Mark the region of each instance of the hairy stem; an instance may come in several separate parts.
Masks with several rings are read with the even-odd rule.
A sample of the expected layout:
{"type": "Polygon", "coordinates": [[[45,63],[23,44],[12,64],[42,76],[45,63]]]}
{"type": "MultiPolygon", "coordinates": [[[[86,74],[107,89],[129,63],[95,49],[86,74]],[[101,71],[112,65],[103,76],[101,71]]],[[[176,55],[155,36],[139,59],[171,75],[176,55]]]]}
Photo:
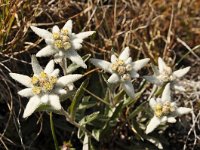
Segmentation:
{"type": "Polygon", "coordinates": [[[50,112],[50,122],[51,130],[54,142],[55,148],[55,150],[59,150],[58,144],[56,136],[54,127],[53,118],[52,112],[50,112]]]}
{"type": "Polygon", "coordinates": [[[76,127],[79,128],[85,132],[90,136],[93,137],[93,136],[85,127],[80,125],[72,119],[68,113],[69,112],[66,112],[63,108],[61,111],[64,116],[65,116],[66,120],[72,124],[76,127]]]}

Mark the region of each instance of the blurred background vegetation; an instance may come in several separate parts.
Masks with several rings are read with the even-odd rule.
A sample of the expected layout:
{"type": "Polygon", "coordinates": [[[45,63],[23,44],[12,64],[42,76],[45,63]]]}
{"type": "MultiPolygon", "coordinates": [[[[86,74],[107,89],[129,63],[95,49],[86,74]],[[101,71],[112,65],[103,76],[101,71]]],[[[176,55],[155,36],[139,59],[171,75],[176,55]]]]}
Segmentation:
{"type": "MultiPolygon", "coordinates": [[[[10,72],[17,72],[23,74],[31,74],[30,56],[45,46],[45,42],[34,34],[29,27],[33,25],[41,28],[50,29],[56,24],[61,28],[68,19],[72,19],[74,23],[73,31],[76,33],[83,31],[95,30],[96,34],[84,42],[84,46],[79,53],[86,54],[92,54],[93,57],[109,58],[112,51],[119,53],[125,46],[130,46],[132,57],[135,61],[139,58],[149,57],[152,63],[156,63],[158,56],[165,58],[169,65],[175,65],[179,67],[186,66],[192,66],[191,70],[187,75],[183,83],[188,89],[186,93],[177,93],[177,100],[181,99],[181,103],[193,108],[193,112],[191,116],[185,116],[181,118],[183,123],[180,122],[175,125],[170,126],[165,132],[165,136],[168,142],[166,149],[171,149],[175,150],[184,149],[200,149],[200,97],[200,74],[199,76],[200,68],[200,4],[200,0],[95,0],[0,0],[0,149],[54,149],[54,146],[50,131],[48,114],[44,113],[36,113],[27,119],[22,119],[22,115],[27,99],[18,96],[17,91],[21,89],[21,85],[14,83],[7,74],[10,72]],[[187,128],[182,124],[188,124],[187,128]]],[[[120,126],[120,123],[115,126],[110,135],[113,139],[107,139],[109,135],[101,143],[97,143],[100,149],[130,149],[121,147],[115,143],[134,145],[134,143],[130,143],[129,139],[134,133],[126,123],[120,126]]],[[[59,144],[67,146],[66,142],[71,142],[72,146],[81,150],[82,144],[78,139],[76,135],[77,129],[73,126],[65,121],[64,117],[55,115],[54,122],[59,144]]],[[[101,97],[102,93],[106,94],[101,88],[104,83],[99,82],[100,87],[91,83],[99,77],[94,74],[87,76],[91,78],[87,88],[92,91],[97,95],[101,97]]],[[[141,72],[141,75],[151,72],[150,66],[146,71],[141,72]]],[[[62,104],[65,108],[70,105],[70,100],[62,104]]],[[[41,64],[46,64],[48,59],[40,59],[41,64]]],[[[83,73],[91,70],[91,66],[86,70],[78,70],[83,73]]],[[[82,83],[77,83],[77,88],[78,86],[82,83]]]]}

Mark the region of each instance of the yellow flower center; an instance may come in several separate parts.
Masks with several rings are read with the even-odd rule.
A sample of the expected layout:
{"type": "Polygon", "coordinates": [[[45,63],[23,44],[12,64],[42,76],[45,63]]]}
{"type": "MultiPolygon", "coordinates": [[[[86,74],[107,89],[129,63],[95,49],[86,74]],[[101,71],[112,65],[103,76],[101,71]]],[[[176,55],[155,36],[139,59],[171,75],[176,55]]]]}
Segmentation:
{"type": "Polygon", "coordinates": [[[71,42],[69,37],[69,33],[67,29],[63,29],[59,32],[57,32],[53,33],[54,42],[54,46],[59,49],[67,50],[71,48],[72,44],[71,46],[71,42]]]}
{"type": "Polygon", "coordinates": [[[53,36],[54,39],[59,39],[60,38],[60,34],[58,33],[54,33],[53,36]]]}
{"type": "Polygon", "coordinates": [[[132,65],[128,64],[127,66],[126,64],[126,69],[127,71],[131,71],[132,69],[132,65]]]}
{"type": "Polygon", "coordinates": [[[40,74],[40,76],[42,79],[46,79],[48,76],[43,70],[40,74]]]}
{"type": "Polygon", "coordinates": [[[155,109],[156,110],[162,110],[162,105],[160,104],[156,104],[155,109]]]}
{"type": "Polygon", "coordinates": [[[172,69],[170,67],[166,67],[164,71],[161,73],[160,74],[158,77],[158,79],[162,81],[163,82],[167,82],[171,80],[172,80],[173,76],[172,78],[172,69]]]}
{"type": "Polygon", "coordinates": [[[62,41],[58,39],[57,41],[56,39],[54,43],[55,47],[56,47],[60,49],[64,48],[63,45],[62,41]]]}
{"type": "Polygon", "coordinates": [[[68,33],[69,33],[67,29],[61,29],[61,33],[64,35],[68,35],[68,33]]]}
{"type": "Polygon", "coordinates": [[[32,89],[33,93],[37,95],[40,94],[41,90],[41,88],[36,86],[35,85],[32,89]]]}
{"type": "Polygon", "coordinates": [[[57,81],[57,77],[55,76],[50,76],[43,71],[38,75],[40,76],[33,76],[31,81],[33,85],[33,86],[32,90],[35,95],[37,95],[43,92],[43,93],[50,92],[51,92],[51,89],[52,91],[57,81]]]}
{"type": "Polygon", "coordinates": [[[163,115],[162,110],[157,110],[156,112],[155,110],[155,114],[157,117],[161,117],[163,115]]]}
{"type": "Polygon", "coordinates": [[[125,67],[120,65],[119,67],[118,65],[117,72],[121,75],[125,74],[126,70],[126,68],[125,67]]]}
{"type": "Polygon", "coordinates": [[[131,80],[131,78],[130,74],[126,73],[128,74],[124,74],[122,77],[123,80],[131,80]]]}
{"type": "Polygon", "coordinates": [[[124,64],[126,63],[122,60],[118,59],[115,63],[112,64],[111,69],[122,77],[123,80],[130,80],[131,79],[130,72],[132,70],[132,66],[129,64],[124,64]]]}
{"type": "Polygon", "coordinates": [[[175,107],[171,105],[172,104],[168,101],[164,103],[163,104],[159,103],[155,105],[154,110],[154,114],[158,117],[164,116],[165,115],[169,115],[170,113],[175,111],[175,107]]]}
{"type": "Polygon", "coordinates": [[[49,91],[53,89],[53,84],[49,82],[45,82],[44,85],[43,89],[47,91],[49,91]]]}
{"type": "Polygon", "coordinates": [[[50,83],[51,83],[55,84],[57,81],[57,77],[53,76],[52,75],[49,79],[50,83]]]}
{"type": "Polygon", "coordinates": [[[33,76],[31,81],[33,85],[34,84],[36,84],[40,81],[39,80],[36,76],[33,76]]]}

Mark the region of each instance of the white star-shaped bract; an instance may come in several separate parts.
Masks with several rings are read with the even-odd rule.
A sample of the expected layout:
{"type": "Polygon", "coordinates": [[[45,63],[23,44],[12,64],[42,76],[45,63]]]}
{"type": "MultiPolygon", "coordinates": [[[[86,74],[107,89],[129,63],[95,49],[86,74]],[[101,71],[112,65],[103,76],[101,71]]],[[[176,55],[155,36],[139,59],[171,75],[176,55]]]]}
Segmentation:
{"type": "Polygon", "coordinates": [[[35,56],[32,56],[32,67],[34,75],[31,77],[25,75],[14,73],[10,73],[10,76],[15,80],[25,86],[26,88],[18,92],[19,95],[25,97],[30,98],[28,103],[24,111],[23,117],[25,118],[31,115],[35,110],[41,106],[49,106],[54,110],[59,110],[61,109],[60,98],[61,95],[65,95],[72,87],[74,82],[81,78],[83,76],[80,74],[68,75],[60,77],[59,76],[59,69],[54,69],[54,61],[52,60],[47,64],[44,70],[42,68],[39,64],[35,56]]]}
{"type": "Polygon", "coordinates": [[[165,62],[164,62],[162,58],[159,57],[158,60],[158,68],[154,68],[154,75],[152,76],[144,76],[145,79],[150,82],[159,86],[161,86],[165,83],[166,83],[170,82],[175,89],[179,90],[184,91],[184,88],[180,85],[179,85],[177,81],[178,81],[178,79],[184,76],[190,69],[190,67],[188,67],[181,69],[178,70],[173,72],[171,67],[167,66],[165,62]]]}
{"type": "Polygon", "coordinates": [[[163,91],[162,96],[161,98],[155,98],[157,99],[152,98],[150,99],[149,104],[154,113],[154,114],[153,118],[152,118],[147,126],[145,133],[148,134],[158,127],[160,124],[164,124],[167,122],[171,123],[175,123],[176,121],[175,117],[180,116],[187,113],[191,112],[191,110],[190,108],[182,107],[177,107],[175,102],[172,102],[171,100],[170,83],[168,83],[165,87],[163,91]]]}
{"type": "Polygon", "coordinates": [[[101,68],[102,69],[107,72],[113,74],[109,77],[108,82],[111,83],[116,83],[120,82],[122,85],[122,87],[131,98],[134,98],[134,88],[131,81],[131,78],[135,78],[139,77],[139,74],[136,72],[139,70],[147,64],[149,60],[149,58],[147,58],[133,62],[132,63],[132,59],[130,56],[130,51],[129,47],[126,47],[119,56],[119,58],[118,58],[114,55],[111,56],[111,62],[105,61],[106,60],[94,59],[90,59],[91,63],[97,67],[101,68]]]}
{"type": "Polygon", "coordinates": [[[38,28],[34,26],[31,26],[31,29],[39,36],[44,39],[47,44],[47,46],[40,50],[36,55],[38,57],[42,57],[54,55],[55,62],[62,62],[60,61],[64,58],[68,58],[73,62],[78,65],[84,68],[88,68],[87,67],[83,60],[76,51],[77,50],[81,48],[82,46],[83,39],[84,39],[92,35],[95,31],[82,32],[77,34],[73,33],[72,32],[72,20],[68,20],[65,24],[61,30],[60,30],[58,26],[53,26],[52,31],[53,32],[50,32],[46,30],[38,28]]]}

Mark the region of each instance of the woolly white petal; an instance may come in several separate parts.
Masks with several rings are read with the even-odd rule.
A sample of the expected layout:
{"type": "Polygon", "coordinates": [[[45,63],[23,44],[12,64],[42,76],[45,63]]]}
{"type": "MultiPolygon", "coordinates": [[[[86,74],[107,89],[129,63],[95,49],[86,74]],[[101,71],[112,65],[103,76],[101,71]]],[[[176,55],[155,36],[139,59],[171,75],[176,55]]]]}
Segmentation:
{"type": "Polygon", "coordinates": [[[180,69],[174,72],[173,71],[173,75],[179,78],[184,76],[190,69],[192,67],[185,67],[187,68],[180,69]]]}
{"type": "Polygon", "coordinates": [[[119,57],[119,59],[126,61],[129,57],[130,53],[130,51],[129,47],[126,47],[122,52],[119,57]]]}
{"type": "Polygon", "coordinates": [[[50,74],[54,71],[54,61],[52,60],[50,61],[49,61],[44,70],[45,73],[50,74]]]}
{"type": "Polygon", "coordinates": [[[177,120],[173,117],[168,117],[167,120],[167,122],[171,123],[175,123],[176,121],[177,120]]]}
{"type": "Polygon", "coordinates": [[[54,60],[56,64],[58,64],[62,62],[62,58],[60,57],[54,57],[54,60]]]}
{"type": "Polygon", "coordinates": [[[71,35],[72,29],[72,20],[68,20],[63,27],[64,30],[68,30],[68,31],[71,35]]]}
{"type": "Polygon", "coordinates": [[[150,107],[153,109],[154,109],[154,108],[157,103],[154,98],[151,98],[149,102],[150,107]]]}
{"type": "Polygon", "coordinates": [[[83,60],[75,50],[69,50],[64,54],[66,54],[66,58],[67,56],[71,61],[84,68],[87,68],[87,66],[84,62],[83,60]]]}
{"type": "Polygon", "coordinates": [[[164,116],[160,118],[160,120],[162,124],[166,124],[166,123],[168,119],[168,117],[166,116],[164,116]]]}
{"type": "Polygon", "coordinates": [[[163,102],[167,101],[171,101],[171,94],[170,87],[170,83],[166,84],[166,85],[163,91],[161,99],[162,101],[163,102]]]}
{"type": "Polygon", "coordinates": [[[33,91],[32,93],[32,88],[25,88],[25,89],[18,91],[18,94],[23,97],[30,97],[34,96],[33,91]]]}
{"type": "Polygon", "coordinates": [[[139,60],[132,63],[133,67],[134,70],[137,71],[144,67],[149,61],[151,59],[148,58],[144,58],[146,59],[139,60]]]}
{"type": "Polygon", "coordinates": [[[43,70],[38,61],[34,55],[32,55],[31,63],[32,65],[32,69],[34,73],[34,74],[39,75],[43,70]]]}
{"type": "Polygon", "coordinates": [[[52,37],[52,33],[44,29],[39,28],[32,26],[30,26],[33,31],[39,36],[44,39],[51,39],[52,37]]]}
{"type": "Polygon", "coordinates": [[[101,68],[102,69],[107,72],[112,73],[111,67],[111,63],[107,61],[98,59],[94,59],[92,58],[91,57],[90,62],[97,67],[101,68]]]}
{"type": "Polygon", "coordinates": [[[147,126],[145,133],[148,134],[155,130],[160,124],[161,123],[159,118],[155,116],[150,120],[150,121],[148,125],[147,126]]]}
{"type": "Polygon", "coordinates": [[[53,55],[58,52],[58,51],[51,46],[52,45],[48,45],[42,49],[41,50],[37,52],[36,57],[42,57],[49,56],[53,55]]]}
{"type": "Polygon", "coordinates": [[[31,97],[27,105],[26,106],[26,107],[23,114],[23,118],[26,118],[30,116],[40,105],[41,104],[40,99],[38,96],[34,96],[32,97],[31,97]]]}
{"type": "Polygon", "coordinates": [[[179,85],[176,84],[174,85],[173,86],[174,89],[179,91],[184,92],[186,91],[184,87],[184,86],[177,84],[179,85]]]}
{"type": "Polygon", "coordinates": [[[53,46],[52,47],[53,49],[54,41],[55,43],[54,39],[45,39],[46,44],[53,46]]]}
{"type": "Polygon", "coordinates": [[[84,39],[90,36],[96,32],[94,31],[88,31],[86,32],[82,32],[78,34],[76,34],[76,38],[77,37],[81,39],[84,39]]]}
{"type": "Polygon", "coordinates": [[[54,108],[52,109],[59,110],[61,109],[60,99],[59,101],[59,96],[55,95],[49,95],[49,99],[50,105],[54,108]]]}
{"type": "Polygon", "coordinates": [[[160,140],[151,136],[149,137],[147,137],[146,140],[150,141],[152,143],[160,150],[164,149],[163,148],[163,146],[162,143],[159,141],[160,140]]]}
{"type": "Polygon", "coordinates": [[[118,58],[113,54],[112,56],[111,54],[111,62],[114,63],[116,62],[118,58]]]}
{"type": "Polygon", "coordinates": [[[56,69],[49,75],[53,76],[57,76],[55,77],[59,76],[60,69],[59,71],[59,69],[56,69]]]}
{"type": "Polygon", "coordinates": [[[65,86],[70,83],[72,83],[80,79],[83,75],[79,74],[75,74],[71,75],[68,75],[60,77],[57,81],[56,85],[61,86],[65,86]]]}
{"type": "Polygon", "coordinates": [[[59,27],[56,25],[54,27],[53,25],[52,32],[53,33],[59,33],[60,31],[59,27]]]}
{"type": "Polygon", "coordinates": [[[31,78],[25,75],[14,73],[9,73],[10,76],[15,80],[23,85],[27,87],[32,87],[31,78]]]}
{"type": "Polygon", "coordinates": [[[131,77],[134,78],[138,78],[139,76],[139,75],[135,70],[131,70],[130,73],[131,77]]]}
{"type": "Polygon", "coordinates": [[[72,45],[72,49],[77,49],[77,50],[81,48],[82,48],[82,44],[83,40],[79,38],[76,38],[71,41],[72,45]]]}
{"type": "Polygon", "coordinates": [[[177,108],[176,102],[171,102],[170,106],[173,108],[177,108]]]}
{"type": "Polygon", "coordinates": [[[125,62],[125,64],[130,64],[132,62],[132,58],[130,56],[125,62]]]}
{"type": "MultiPolygon", "coordinates": [[[[62,61],[64,57],[62,56],[60,56],[60,51],[58,54],[57,52],[54,56],[54,60],[56,64],[57,62],[57,64],[62,62],[62,61]]],[[[66,55],[66,57],[67,57],[67,56],[66,55]]]]}
{"type": "Polygon", "coordinates": [[[163,83],[161,82],[160,81],[156,76],[143,76],[143,78],[152,83],[157,85],[161,85],[163,83]]]}
{"type": "Polygon", "coordinates": [[[162,103],[161,97],[160,99],[159,97],[155,99],[157,103],[162,103]]]}
{"type": "Polygon", "coordinates": [[[165,69],[166,68],[168,67],[165,62],[164,62],[162,58],[159,57],[158,60],[158,64],[159,72],[162,73],[165,69]]]}
{"type": "Polygon", "coordinates": [[[47,103],[49,100],[49,95],[48,94],[44,94],[41,98],[41,102],[45,104],[47,104],[47,103]]]}
{"type": "Polygon", "coordinates": [[[54,91],[56,94],[61,95],[67,94],[67,91],[64,89],[59,88],[55,88],[54,91]]]}
{"type": "Polygon", "coordinates": [[[115,83],[119,82],[120,78],[116,73],[114,73],[109,77],[108,82],[111,83],[115,83]]]}
{"type": "Polygon", "coordinates": [[[65,53],[66,52],[61,51],[60,50],[58,54],[60,57],[64,57],[65,53]]]}
{"type": "Polygon", "coordinates": [[[126,91],[127,95],[131,97],[132,98],[134,98],[135,94],[133,84],[132,85],[131,81],[126,81],[122,83],[122,88],[126,91]]]}
{"type": "Polygon", "coordinates": [[[191,108],[181,107],[180,107],[176,109],[176,114],[179,116],[190,113],[192,110],[191,108]]]}
{"type": "Polygon", "coordinates": [[[67,86],[67,87],[69,90],[73,90],[74,88],[75,87],[73,83],[69,83],[67,86]]]}

